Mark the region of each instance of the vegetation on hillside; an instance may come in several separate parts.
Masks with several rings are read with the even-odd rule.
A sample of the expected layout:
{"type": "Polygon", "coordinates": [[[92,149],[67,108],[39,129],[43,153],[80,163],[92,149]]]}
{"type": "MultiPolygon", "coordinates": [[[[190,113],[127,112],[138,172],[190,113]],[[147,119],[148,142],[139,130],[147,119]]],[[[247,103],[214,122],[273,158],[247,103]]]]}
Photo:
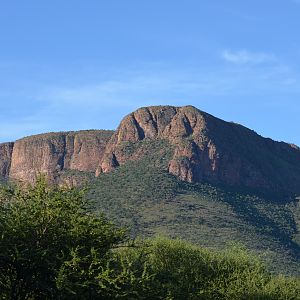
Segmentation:
{"type": "Polygon", "coordinates": [[[34,187],[24,188],[7,188],[1,190],[0,211],[0,299],[154,299],[296,299],[300,293],[300,279],[270,275],[259,260],[241,246],[233,246],[226,250],[219,251],[203,248],[183,241],[160,238],[135,241],[127,240],[123,230],[117,228],[101,215],[97,215],[85,200],[83,191],[53,187],[48,187],[41,178],[34,187]]]}
{"type": "Polygon", "coordinates": [[[102,175],[94,181],[87,197],[94,201],[98,211],[102,211],[119,225],[128,228],[132,237],[139,235],[146,237],[161,234],[174,238],[183,238],[198,244],[218,248],[224,248],[231,240],[240,241],[252,249],[261,252],[269,252],[264,258],[272,271],[300,275],[300,253],[299,240],[300,208],[299,201],[272,195],[259,195],[247,190],[233,191],[223,187],[213,186],[209,184],[191,184],[182,182],[167,172],[167,163],[172,154],[170,146],[165,141],[143,141],[134,144],[126,143],[124,151],[136,151],[136,147],[143,147],[144,157],[136,161],[130,161],[111,172],[102,175]]]}

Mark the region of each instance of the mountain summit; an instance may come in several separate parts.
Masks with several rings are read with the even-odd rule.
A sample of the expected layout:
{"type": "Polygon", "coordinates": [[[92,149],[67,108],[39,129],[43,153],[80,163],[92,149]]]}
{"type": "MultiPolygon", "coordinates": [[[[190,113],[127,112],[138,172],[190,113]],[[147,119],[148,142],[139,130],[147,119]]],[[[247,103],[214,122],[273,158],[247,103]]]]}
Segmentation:
{"type": "Polygon", "coordinates": [[[0,171],[2,176],[13,179],[32,182],[38,173],[46,173],[50,179],[55,180],[66,170],[75,170],[93,172],[98,176],[102,173],[106,173],[130,160],[137,160],[143,157],[143,148],[138,146],[132,148],[128,151],[130,145],[145,141],[160,140],[167,141],[174,154],[168,163],[168,172],[187,182],[206,182],[232,186],[277,191],[300,192],[300,149],[296,146],[262,137],[253,131],[238,124],[221,120],[192,106],[177,107],[171,106],[154,106],[141,108],[130,114],[123,119],[115,132],[109,131],[90,131],[43,134],[22,139],[12,143],[0,144],[0,171]]]}
{"type": "Polygon", "coordinates": [[[153,140],[162,139],[168,141],[174,152],[173,156],[168,165],[168,171],[182,180],[190,182],[205,182],[252,188],[279,190],[285,190],[298,193],[300,189],[300,149],[284,142],[277,142],[260,136],[256,133],[238,124],[221,120],[192,106],[177,107],[169,106],[155,106],[141,108],[125,117],[118,128],[109,141],[96,173],[98,175],[103,172],[108,172],[116,167],[129,161],[138,159],[144,154],[138,149],[131,153],[124,152],[124,147],[129,143],[145,140],[153,140]]]}

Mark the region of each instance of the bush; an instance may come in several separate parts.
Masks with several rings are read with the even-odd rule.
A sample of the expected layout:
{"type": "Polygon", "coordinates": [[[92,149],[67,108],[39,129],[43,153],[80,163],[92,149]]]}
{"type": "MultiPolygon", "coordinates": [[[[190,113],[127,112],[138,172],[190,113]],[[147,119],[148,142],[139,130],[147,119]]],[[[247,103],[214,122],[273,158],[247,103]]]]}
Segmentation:
{"type": "Polygon", "coordinates": [[[105,265],[109,250],[124,238],[124,232],[116,228],[102,216],[97,216],[91,213],[91,209],[84,199],[84,193],[75,189],[49,188],[44,179],[40,178],[35,186],[24,189],[7,189],[2,191],[0,203],[0,294],[3,299],[42,299],[62,297],[73,295],[93,295],[95,283],[94,273],[95,269],[99,273],[99,265],[105,265]],[[77,269],[71,267],[76,263],[77,269]]]}
{"type": "Polygon", "coordinates": [[[280,276],[271,276],[265,269],[259,259],[252,255],[241,246],[233,246],[225,251],[215,251],[195,246],[180,240],[172,240],[160,238],[143,243],[138,247],[122,250],[115,252],[114,269],[120,271],[115,276],[116,281],[115,299],[229,299],[296,299],[300,293],[300,285],[299,280],[280,276]]]}

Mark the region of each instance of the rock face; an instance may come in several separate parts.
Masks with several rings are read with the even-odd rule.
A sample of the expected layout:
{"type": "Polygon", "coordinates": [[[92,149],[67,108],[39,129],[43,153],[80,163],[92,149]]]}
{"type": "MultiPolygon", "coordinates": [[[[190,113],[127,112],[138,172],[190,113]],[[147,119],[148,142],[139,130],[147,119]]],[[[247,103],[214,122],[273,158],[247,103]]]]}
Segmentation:
{"type": "Polygon", "coordinates": [[[3,143],[1,144],[0,145],[0,177],[5,178],[6,178],[9,176],[9,172],[11,163],[11,159],[13,150],[14,143],[3,143]]]}
{"type": "MultiPolygon", "coordinates": [[[[253,131],[235,123],[223,121],[197,109],[191,106],[180,107],[166,106],[156,106],[139,109],[124,118],[115,132],[98,130],[74,132],[52,133],[28,137],[12,143],[0,144],[0,176],[27,182],[34,182],[38,173],[45,173],[52,182],[59,182],[62,173],[67,170],[74,170],[90,172],[95,172],[96,176],[102,173],[108,172],[130,160],[138,160],[144,156],[143,147],[136,146],[144,141],[159,140],[165,140],[174,151],[173,156],[168,163],[168,171],[182,180],[190,182],[205,182],[221,184],[232,186],[271,190],[276,192],[284,190],[300,194],[300,150],[297,146],[261,137],[253,131]],[[128,152],[128,145],[135,145],[132,150],[128,152]]],[[[66,176],[70,182],[77,181],[72,177],[66,176]]]]}
{"type": "Polygon", "coordinates": [[[59,177],[61,171],[68,170],[74,170],[94,172],[103,154],[107,143],[113,132],[112,131],[92,130],[90,131],[68,132],[43,134],[29,137],[16,141],[13,149],[9,174],[9,178],[21,181],[34,182],[38,174],[45,174],[52,181],[56,181],[59,177]]]}
{"type": "Polygon", "coordinates": [[[250,130],[240,125],[223,121],[197,109],[191,106],[180,107],[164,106],[141,108],[125,117],[107,145],[105,152],[96,171],[96,175],[109,171],[131,159],[138,159],[143,155],[137,151],[128,156],[123,150],[126,143],[155,139],[166,139],[174,149],[174,155],[169,164],[169,172],[177,176],[182,180],[190,182],[205,182],[252,188],[279,190],[288,190],[294,192],[300,192],[300,152],[299,148],[289,144],[276,142],[262,137],[250,130]]]}

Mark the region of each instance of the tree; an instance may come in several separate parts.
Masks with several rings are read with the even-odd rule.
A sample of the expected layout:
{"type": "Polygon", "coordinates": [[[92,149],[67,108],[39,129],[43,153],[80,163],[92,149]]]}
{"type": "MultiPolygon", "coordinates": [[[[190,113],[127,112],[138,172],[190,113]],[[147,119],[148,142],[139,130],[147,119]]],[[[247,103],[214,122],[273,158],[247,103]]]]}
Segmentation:
{"type": "Polygon", "coordinates": [[[225,299],[296,299],[300,292],[300,279],[270,275],[261,262],[243,247],[237,246],[224,251],[207,249],[179,240],[171,240],[164,238],[134,241],[130,244],[124,244],[125,237],[123,230],[118,229],[101,215],[93,213],[92,208],[85,200],[83,190],[67,189],[47,186],[44,179],[40,178],[34,187],[3,189],[0,195],[0,299],[117,299],[172,300],[225,299]]]}
{"type": "Polygon", "coordinates": [[[124,231],[116,228],[113,224],[107,221],[103,216],[92,213],[91,207],[84,198],[84,191],[75,189],[65,189],[57,187],[49,187],[44,178],[39,178],[35,186],[26,188],[20,188],[2,189],[0,200],[0,298],[7,299],[26,299],[69,298],[75,295],[80,298],[92,298],[95,290],[99,291],[101,284],[101,272],[105,273],[106,261],[111,248],[124,240],[124,231]],[[72,269],[72,265],[76,266],[77,270],[72,269]],[[98,279],[94,276],[96,271],[98,275],[98,279]]]}

